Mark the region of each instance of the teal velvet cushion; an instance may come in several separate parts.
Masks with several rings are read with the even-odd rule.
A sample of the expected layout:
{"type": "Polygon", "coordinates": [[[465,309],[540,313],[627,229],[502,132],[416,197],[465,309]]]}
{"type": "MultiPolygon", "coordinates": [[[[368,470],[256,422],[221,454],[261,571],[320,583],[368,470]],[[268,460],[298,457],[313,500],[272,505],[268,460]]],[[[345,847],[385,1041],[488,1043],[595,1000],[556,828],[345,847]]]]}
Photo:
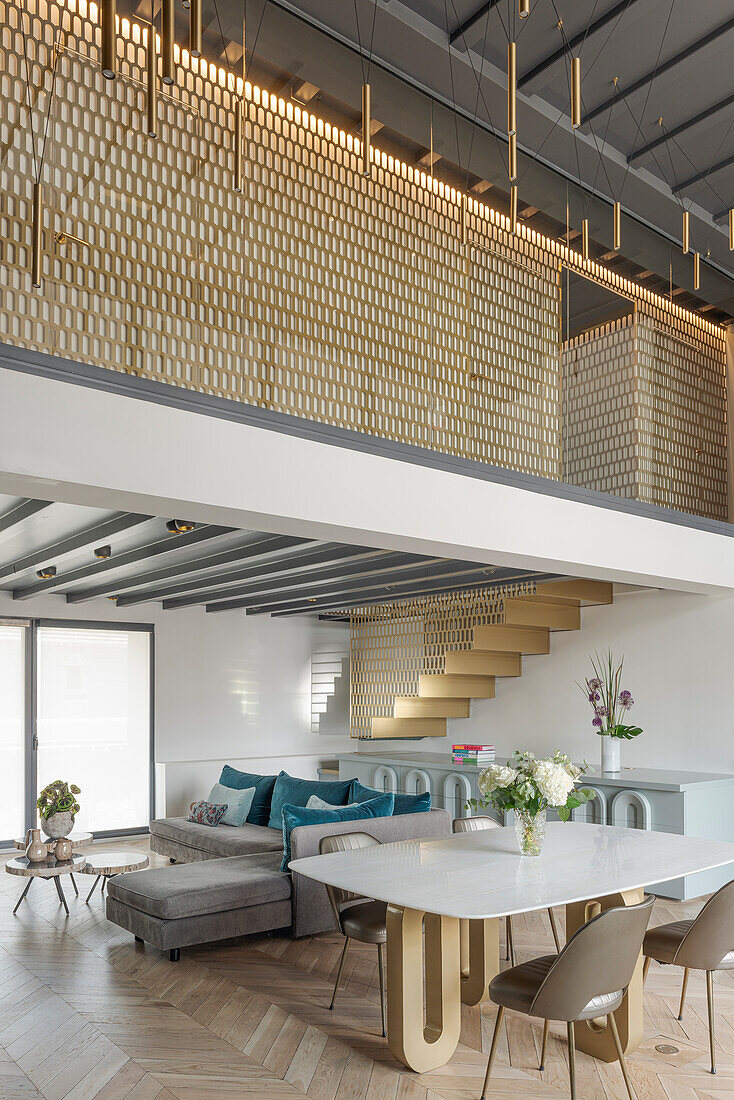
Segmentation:
{"type": "Polygon", "coordinates": [[[306,780],[290,776],[285,771],[281,771],[276,779],[271,802],[269,824],[271,828],[282,828],[282,808],[286,804],[304,808],[310,796],[315,794],[331,805],[342,806],[347,802],[352,781],[340,782],[306,780]]]}
{"type": "Polygon", "coordinates": [[[346,821],[365,820],[392,815],[394,806],[394,794],[386,793],[357,805],[333,806],[326,809],[312,808],[287,804],[281,807],[284,848],[283,859],[280,870],[284,871],[288,870],[291,857],[291,849],[290,838],[292,829],[302,825],[327,824],[346,821]]]}
{"type": "Polygon", "coordinates": [[[220,783],[215,783],[207,800],[211,803],[220,804],[224,803],[227,807],[226,811],[221,820],[221,824],[240,828],[245,822],[252,805],[256,789],[254,786],[243,790],[227,787],[220,783]]]}
{"type": "Polygon", "coordinates": [[[255,793],[252,804],[246,819],[249,823],[263,826],[267,826],[269,821],[271,801],[276,775],[265,776],[255,773],[246,773],[238,770],[229,765],[224,765],[219,781],[224,786],[240,790],[255,787],[255,793]]]}
{"type": "MultiPolygon", "coordinates": [[[[429,811],[431,807],[431,796],[429,792],[414,795],[406,794],[395,794],[394,815],[401,815],[429,811]]],[[[384,793],[362,785],[359,780],[353,779],[347,801],[351,803],[363,803],[384,793]]]]}

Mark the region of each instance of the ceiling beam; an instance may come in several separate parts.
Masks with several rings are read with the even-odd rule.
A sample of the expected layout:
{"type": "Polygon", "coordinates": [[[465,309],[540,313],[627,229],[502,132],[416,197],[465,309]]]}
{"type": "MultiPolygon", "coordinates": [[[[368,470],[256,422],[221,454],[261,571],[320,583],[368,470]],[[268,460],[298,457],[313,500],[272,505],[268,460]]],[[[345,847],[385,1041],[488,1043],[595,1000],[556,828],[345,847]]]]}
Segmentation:
{"type": "MultiPolygon", "coordinates": [[[[256,559],[297,547],[310,544],[311,540],[287,536],[264,535],[253,541],[208,557],[193,559],[158,570],[119,579],[110,578],[102,584],[82,589],[73,590],[66,594],[67,603],[74,604],[101,596],[142,588],[154,577],[163,581],[188,574],[198,572],[217,565],[256,559]]],[[[119,604],[145,602],[156,597],[137,593],[129,597],[121,597],[119,604]]],[[[199,582],[193,579],[183,582],[184,590],[189,590],[199,582]]]]}
{"type": "Polygon", "coordinates": [[[519,78],[518,83],[518,88],[522,88],[534,80],[544,72],[584,43],[585,39],[591,36],[597,31],[602,29],[632,6],[638,0],[623,0],[588,26],[588,29],[581,31],[570,39],[567,43],[550,53],[519,78]]]}
{"type": "Polygon", "coordinates": [[[79,550],[90,549],[102,544],[106,539],[152,520],[151,516],[120,512],[105,521],[95,523],[71,536],[46,545],[0,567],[0,582],[12,577],[26,569],[36,565],[54,564],[53,559],[79,550]]]}
{"type": "Polygon", "coordinates": [[[627,164],[632,165],[639,161],[648,153],[652,151],[668,140],[675,138],[702,122],[706,122],[715,114],[734,103],[734,93],[724,99],[712,105],[705,110],[679,124],[670,130],[666,130],[658,137],[632,152],[627,158],[627,164]]]}
{"type": "Polygon", "coordinates": [[[702,171],[698,171],[691,176],[680,182],[675,184],[671,189],[673,194],[678,194],[685,190],[692,185],[717,172],[734,164],[734,155],[730,155],[702,171]]]}
{"type": "Polygon", "coordinates": [[[711,31],[702,38],[694,42],[678,53],[626,87],[621,89],[617,88],[614,95],[585,114],[582,119],[582,125],[589,123],[608,109],[615,103],[628,97],[692,56],[734,28],[734,18],[730,18],[711,31]]]}
{"type": "Polygon", "coordinates": [[[460,49],[467,49],[464,40],[467,33],[486,15],[488,16],[492,9],[497,6],[499,0],[488,0],[464,20],[456,26],[449,36],[449,44],[460,49]]]}
{"type": "Polygon", "coordinates": [[[37,582],[14,590],[12,594],[14,599],[22,600],[50,590],[62,588],[69,584],[128,565],[206,541],[233,532],[236,528],[220,527],[206,525],[181,535],[167,535],[143,546],[107,559],[58,575],[54,578],[37,582]]]}
{"type": "Polygon", "coordinates": [[[7,512],[0,516],[0,533],[4,533],[41,511],[51,506],[51,502],[42,501],[30,499],[25,499],[16,505],[7,512]]]}

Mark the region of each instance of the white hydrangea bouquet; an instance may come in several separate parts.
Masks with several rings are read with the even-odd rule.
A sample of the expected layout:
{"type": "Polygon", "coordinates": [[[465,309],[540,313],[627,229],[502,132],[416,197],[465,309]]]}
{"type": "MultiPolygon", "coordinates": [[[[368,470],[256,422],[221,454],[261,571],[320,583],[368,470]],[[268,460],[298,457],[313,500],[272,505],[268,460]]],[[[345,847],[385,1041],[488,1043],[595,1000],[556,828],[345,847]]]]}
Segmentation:
{"type": "Polygon", "coordinates": [[[478,784],[482,799],[469,799],[468,805],[474,810],[490,805],[503,812],[513,810],[515,814],[515,827],[521,851],[524,855],[539,855],[544,841],[546,810],[553,806],[562,821],[568,821],[572,810],[595,798],[595,791],[577,787],[576,784],[586,769],[573,763],[568,756],[558,751],[551,757],[539,759],[531,752],[515,750],[511,766],[496,764],[491,765],[480,773],[478,784]]]}

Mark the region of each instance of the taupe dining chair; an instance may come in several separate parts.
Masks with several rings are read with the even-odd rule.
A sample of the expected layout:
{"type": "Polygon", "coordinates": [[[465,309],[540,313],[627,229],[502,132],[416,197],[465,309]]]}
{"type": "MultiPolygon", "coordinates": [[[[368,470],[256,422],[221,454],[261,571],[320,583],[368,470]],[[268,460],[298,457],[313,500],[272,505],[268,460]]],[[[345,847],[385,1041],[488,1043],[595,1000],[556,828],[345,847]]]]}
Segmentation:
{"type": "Polygon", "coordinates": [[[598,915],[579,928],[559,954],[541,957],[508,969],[496,976],[489,985],[489,998],[499,1006],[492,1041],[482,1096],[485,1100],[498,1042],[502,1022],[506,1008],[545,1019],[540,1064],[543,1070],[550,1020],[566,1021],[567,1027],[571,1099],[576,1100],[575,1063],[575,1023],[605,1017],[611,1033],[630,1100],[636,1100],[627,1071],[614,1014],[621,1005],[639,957],[645,932],[654,900],[652,896],[634,906],[612,908],[598,915]]]}
{"type": "MultiPolygon", "coordinates": [[[[386,903],[367,899],[359,895],[328,885],[326,889],[338,928],[346,938],[337,973],[330,1009],[333,1010],[349,945],[351,939],[377,946],[379,983],[382,1020],[382,1036],[386,1037],[386,1015],[383,958],[383,945],[386,941],[386,903]]],[[[323,837],[319,846],[320,854],[361,849],[377,845],[381,842],[366,833],[354,832],[323,837]]]]}
{"type": "MultiPolygon", "coordinates": [[[[494,819],[488,816],[479,815],[467,818],[458,818],[453,821],[453,833],[471,832],[497,828],[501,828],[500,824],[494,819]]],[[[505,919],[506,923],[506,946],[507,952],[506,957],[514,966],[516,961],[515,957],[512,921],[511,915],[507,915],[505,919]]],[[[552,908],[548,906],[547,910],[557,953],[560,951],[560,942],[554,915],[552,908]]]]}
{"type": "Polygon", "coordinates": [[[683,967],[683,981],[678,1019],[682,1019],[690,969],[706,970],[710,1057],[712,1074],[716,1074],[715,1051],[713,973],[718,970],[734,970],[734,880],[722,887],[706,902],[696,919],[673,922],[650,929],[645,936],[643,947],[645,958],[645,978],[651,961],[683,967]]]}

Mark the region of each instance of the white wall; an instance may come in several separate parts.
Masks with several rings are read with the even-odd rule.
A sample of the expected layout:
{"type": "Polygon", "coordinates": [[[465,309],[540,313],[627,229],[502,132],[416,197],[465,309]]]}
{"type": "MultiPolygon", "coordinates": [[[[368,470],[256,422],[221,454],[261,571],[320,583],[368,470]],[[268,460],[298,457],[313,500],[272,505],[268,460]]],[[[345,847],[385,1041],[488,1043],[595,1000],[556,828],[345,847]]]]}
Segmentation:
{"type": "MultiPolygon", "coordinates": [[[[588,654],[610,648],[625,659],[624,686],[631,690],[636,704],[629,717],[645,731],[637,740],[622,743],[622,765],[734,773],[734,595],[704,596],[659,591],[623,593],[612,606],[583,608],[581,631],[552,633],[550,655],[524,656],[521,679],[497,678],[495,700],[472,701],[470,720],[449,720],[449,737],[411,743],[414,750],[445,751],[453,743],[494,743],[499,755],[509,755],[515,747],[548,754],[558,748],[598,765],[601,745],[590,724],[591,711],[575,684],[590,671],[588,654]]],[[[410,744],[392,741],[385,749],[395,750],[410,744]]]]}

